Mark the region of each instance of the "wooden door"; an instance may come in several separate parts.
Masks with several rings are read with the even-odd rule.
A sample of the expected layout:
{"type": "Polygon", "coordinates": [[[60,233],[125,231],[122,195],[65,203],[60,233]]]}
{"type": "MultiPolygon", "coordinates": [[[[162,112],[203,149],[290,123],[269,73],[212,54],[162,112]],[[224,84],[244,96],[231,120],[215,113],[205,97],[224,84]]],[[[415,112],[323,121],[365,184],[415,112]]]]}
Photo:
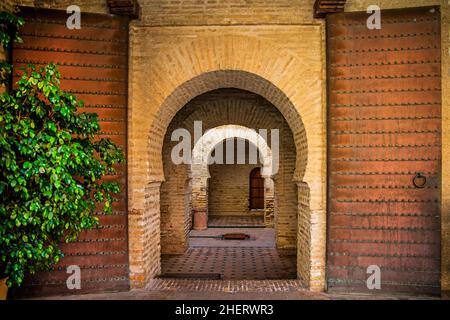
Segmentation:
{"type": "Polygon", "coordinates": [[[329,290],[337,289],[367,291],[368,266],[375,265],[381,268],[381,290],[396,291],[440,292],[440,218],[441,108],[440,15],[438,7],[419,8],[381,11],[381,30],[369,30],[366,25],[368,14],[364,12],[335,14],[327,17],[328,89],[328,237],[327,277],[329,290]]]}
{"type": "Polygon", "coordinates": [[[261,171],[260,168],[256,168],[251,171],[250,176],[250,191],[249,208],[252,209],[264,209],[264,179],[261,175],[261,171]]]}
{"type": "MultiPolygon", "coordinates": [[[[21,76],[19,68],[30,63],[41,67],[52,62],[58,64],[61,75],[61,87],[74,95],[85,103],[85,107],[78,111],[83,112],[97,113],[102,131],[101,137],[109,138],[121,147],[126,154],[127,126],[127,69],[128,41],[128,19],[109,15],[81,13],[81,29],[69,30],[66,26],[66,21],[69,15],[64,11],[21,7],[20,15],[25,18],[26,24],[21,30],[23,43],[14,45],[12,56],[14,67],[14,82],[21,76]]],[[[118,195],[119,201],[113,204],[113,214],[106,216],[98,212],[100,228],[82,234],[76,243],[63,244],[62,248],[65,255],[53,272],[42,273],[28,280],[22,288],[23,294],[74,294],[84,292],[129,289],[127,226],[127,172],[125,164],[118,168],[117,175],[106,178],[119,182],[122,193],[118,195]],[[81,290],[68,290],[66,284],[67,275],[66,270],[69,265],[78,265],[81,270],[81,290]]]]}

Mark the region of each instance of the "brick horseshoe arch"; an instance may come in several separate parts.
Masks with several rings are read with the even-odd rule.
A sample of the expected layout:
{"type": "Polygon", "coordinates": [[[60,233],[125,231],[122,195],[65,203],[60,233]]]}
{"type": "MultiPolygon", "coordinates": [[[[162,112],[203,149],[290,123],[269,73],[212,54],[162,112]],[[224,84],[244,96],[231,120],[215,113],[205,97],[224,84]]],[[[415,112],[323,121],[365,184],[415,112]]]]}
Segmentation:
{"type": "Polygon", "coordinates": [[[196,177],[195,173],[201,173],[202,176],[208,176],[208,158],[217,145],[225,140],[233,138],[239,138],[253,143],[261,153],[263,164],[262,174],[266,176],[275,174],[276,167],[274,167],[272,151],[265,139],[253,129],[238,125],[223,125],[209,130],[198,140],[193,148],[191,170],[192,177],[196,177]]]}
{"type": "Polygon", "coordinates": [[[130,274],[131,286],[135,288],[145,286],[149,280],[160,273],[160,186],[164,178],[161,154],[164,136],[172,118],[189,101],[200,94],[219,88],[237,88],[258,94],[276,106],[285,118],[292,131],[297,151],[296,168],[293,180],[298,184],[298,208],[297,261],[298,277],[306,287],[312,290],[323,290],[325,282],[325,189],[323,185],[325,178],[325,146],[322,138],[325,128],[322,100],[323,96],[321,79],[308,64],[289,51],[279,49],[272,43],[251,37],[237,36],[219,36],[183,42],[174,47],[164,49],[156,56],[151,58],[151,70],[142,70],[136,66],[130,65],[132,79],[129,118],[129,205],[129,230],[130,274]],[[279,69],[291,71],[285,76],[279,69]]]}
{"type": "MultiPolygon", "coordinates": [[[[192,152],[192,160],[190,174],[192,181],[192,208],[194,212],[194,228],[199,229],[206,229],[208,216],[208,180],[210,177],[208,165],[210,156],[214,149],[221,143],[228,139],[235,138],[239,138],[248,141],[252,144],[259,150],[260,158],[262,162],[262,175],[266,178],[271,178],[276,172],[278,164],[274,162],[272,151],[267,142],[259,133],[250,128],[238,125],[223,125],[211,129],[204,133],[202,137],[196,142],[192,152]],[[198,219],[202,221],[199,224],[196,220],[198,219]]],[[[234,139],[233,141],[233,151],[234,149],[234,139]]]]}

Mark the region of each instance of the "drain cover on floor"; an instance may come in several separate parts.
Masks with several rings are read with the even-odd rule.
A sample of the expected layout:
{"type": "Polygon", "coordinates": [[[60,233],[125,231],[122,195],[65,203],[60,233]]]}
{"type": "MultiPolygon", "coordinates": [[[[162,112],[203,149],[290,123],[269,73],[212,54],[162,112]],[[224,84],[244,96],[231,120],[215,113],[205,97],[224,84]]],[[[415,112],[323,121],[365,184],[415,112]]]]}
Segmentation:
{"type": "Polygon", "coordinates": [[[223,234],[222,237],[223,240],[246,240],[250,238],[251,237],[247,234],[241,233],[229,233],[227,234],[223,234]]]}

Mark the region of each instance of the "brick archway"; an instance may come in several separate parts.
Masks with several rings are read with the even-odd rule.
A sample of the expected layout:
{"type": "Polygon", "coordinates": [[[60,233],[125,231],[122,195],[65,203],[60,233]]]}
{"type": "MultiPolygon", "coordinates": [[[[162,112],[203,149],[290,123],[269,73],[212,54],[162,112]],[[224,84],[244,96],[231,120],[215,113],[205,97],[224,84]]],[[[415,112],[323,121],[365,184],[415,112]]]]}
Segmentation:
{"type": "MultiPolygon", "coordinates": [[[[190,177],[192,180],[192,208],[194,212],[194,229],[202,230],[207,228],[208,210],[208,180],[210,176],[208,167],[211,154],[216,147],[225,141],[232,139],[233,144],[231,148],[227,145],[228,150],[232,150],[234,164],[234,138],[238,138],[244,141],[248,141],[252,146],[259,151],[259,157],[262,164],[262,174],[266,179],[270,179],[277,173],[278,167],[278,157],[273,156],[272,151],[264,137],[253,129],[238,125],[223,125],[211,129],[204,133],[202,137],[195,143],[192,153],[192,162],[190,166],[190,177]]],[[[273,190],[271,191],[269,201],[273,204],[273,190]]],[[[271,145],[275,145],[279,149],[279,142],[272,141],[271,145]]],[[[240,151],[245,156],[245,144],[244,144],[240,151]]],[[[278,135],[271,135],[272,140],[278,139],[278,135]]],[[[269,182],[265,183],[269,186],[269,182]]],[[[268,215],[272,215],[271,211],[268,215]]]]}
{"type": "Polygon", "coordinates": [[[276,174],[276,165],[273,161],[272,151],[265,139],[258,133],[254,130],[240,125],[223,125],[209,130],[198,140],[193,148],[191,170],[193,178],[195,173],[200,173],[200,175],[208,175],[208,160],[215,147],[225,140],[233,138],[238,138],[249,141],[259,150],[263,166],[262,175],[269,176],[276,174]],[[197,170],[193,170],[196,166],[197,170]]]}
{"type": "Polygon", "coordinates": [[[152,57],[151,70],[138,70],[137,66],[131,66],[132,79],[129,118],[129,231],[130,277],[132,287],[142,287],[152,278],[160,273],[160,186],[164,178],[161,153],[164,135],[171,120],[184,105],[198,95],[219,88],[237,88],[259,94],[279,109],[292,131],[297,151],[296,168],[293,180],[298,184],[298,202],[297,255],[298,277],[306,287],[315,290],[323,290],[325,282],[325,180],[325,148],[323,136],[325,129],[321,75],[314,72],[308,64],[289,51],[280,49],[268,42],[249,37],[237,36],[220,36],[213,38],[182,42],[178,46],[162,50],[157,56],[152,57]],[[289,70],[284,77],[282,70],[289,70]]]}

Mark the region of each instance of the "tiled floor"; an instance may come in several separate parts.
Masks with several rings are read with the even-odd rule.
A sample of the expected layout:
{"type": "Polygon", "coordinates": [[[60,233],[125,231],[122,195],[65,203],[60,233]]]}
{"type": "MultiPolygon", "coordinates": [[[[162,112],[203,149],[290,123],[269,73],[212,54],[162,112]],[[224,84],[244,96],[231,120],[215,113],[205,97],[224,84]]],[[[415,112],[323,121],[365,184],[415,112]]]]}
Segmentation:
{"type": "Polygon", "coordinates": [[[264,218],[261,216],[210,216],[208,219],[208,227],[214,228],[217,227],[231,227],[236,226],[241,227],[245,226],[250,227],[264,227],[264,218]]]}
{"type": "Polygon", "coordinates": [[[275,230],[271,228],[264,228],[263,217],[247,216],[240,217],[232,216],[210,217],[208,230],[191,230],[189,234],[189,249],[183,255],[162,255],[162,277],[197,279],[251,280],[296,279],[296,256],[283,254],[276,249],[275,240],[275,230]],[[243,233],[250,237],[246,240],[223,240],[222,235],[229,233],[243,233]]]}
{"type": "Polygon", "coordinates": [[[228,280],[244,279],[246,280],[265,279],[294,279],[296,276],[296,257],[292,255],[281,255],[275,248],[258,248],[252,247],[248,248],[224,247],[226,248],[208,247],[202,247],[198,248],[190,248],[184,255],[162,255],[162,274],[166,275],[189,278],[190,276],[195,277],[199,275],[204,275],[207,279],[207,274],[212,278],[217,278],[219,274],[223,279],[228,280]]]}

